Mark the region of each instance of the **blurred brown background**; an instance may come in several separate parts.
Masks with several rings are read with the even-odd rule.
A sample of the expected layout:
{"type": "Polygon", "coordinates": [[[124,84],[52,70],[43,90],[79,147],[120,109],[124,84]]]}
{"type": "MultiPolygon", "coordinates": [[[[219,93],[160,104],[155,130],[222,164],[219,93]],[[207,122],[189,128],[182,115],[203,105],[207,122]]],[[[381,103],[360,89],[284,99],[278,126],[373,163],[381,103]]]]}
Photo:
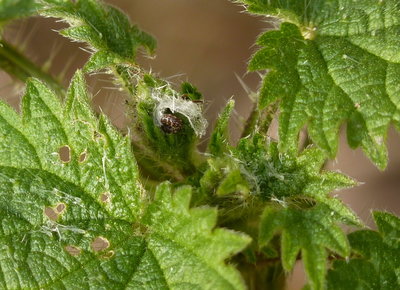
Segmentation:
{"type": "MultiPolygon", "coordinates": [[[[206,98],[207,116],[212,126],[221,108],[232,95],[236,101],[236,115],[232,123],[233,140],[238,138],[243,119],[250,113],[251,103],[237,76],[253,91],[257,90],[260,78],[257,74],[246,74],[246,62],[255,50],[254,43],[257,36],[270,25],[264,19],[243,13],[243,8],[224,0],[107,0],[111,3],[125,11],[139,27],[155,36],[158,42],[158,46],[155,59],[140,58],[141,64],[161,76],[177,83],[181,80],[188,80],[198,87],[206,98]]],[[[352,189],[338,192],[339,196],[354,209],[369,226],[374,226],[370,214],[370,209],[378,209],[390,211],[400,216],[400,135],[391,129],[388,136],[389,156],[389,165],[385,172],[380,172],[365,157],[360,150],[350,150],[346,144],[345,137],[341,136],[341,144],[337,158],[327,166],[331,169],[339,170],[353,177],[364,184],[352,189]]],[[[58,29],[65,26],[50,19],[42,19],[36,18],[15,23],[7,30],[7,40],[22,46],[26,52],[36,63],[49,66],[54,76],[64,72],[66,84],[76,69],[82,67],[89,55],[79,48],[82,44],[72,43],[58,36],[52,29],[58,29]]],[[[112,87],[110,80],[105,76],[89,77],[89,85],[94,96],[94,106],[96,110],[100,109],[110,116],[117,126],[123,127],[125,119],[122,104],[124,99],[120,92],[108,87],[112,87]]],[[[21,83],[16,90],[13,82],[4,73],[0,73],[0,97],[17,106],[23,90],[21,83]]],[[[289,281],[288,289],[300,289],[303,283],[301,267],[297,267],[289,281]]],[[[272,132],[273,138],[277,134],[272,132]]]]}

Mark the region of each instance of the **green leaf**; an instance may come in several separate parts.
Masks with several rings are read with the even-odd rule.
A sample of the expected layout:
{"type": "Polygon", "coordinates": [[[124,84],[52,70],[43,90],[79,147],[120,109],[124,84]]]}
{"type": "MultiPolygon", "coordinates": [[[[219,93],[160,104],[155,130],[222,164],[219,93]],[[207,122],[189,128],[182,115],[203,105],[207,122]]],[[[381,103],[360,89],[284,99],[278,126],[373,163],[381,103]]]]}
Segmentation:
{"type": "Polygon", "coordinates": [[[218,158],[208,159],[208,166],[200,180],[200,186],[204,192],[209,195],[225,196],[231,194],[236,194],[240,193],[243,197],[248,195],[250,190],[250,186],[247,180],[243,175],[240,167],[235,161],[228,157],[223,158],[218,158]]]}
{"type": "Polygon", "coordinates": [[[279,0],[236,0],[236,2],[245,4],[248,11],[254,13],[264,15],[262,14],[266,14],[271,16],[275,16],[285,20],[297,23],[301,21],[306,22],[317,17],[320,12],[321,14],[321,9],[327,0],[319,1],[312,0],[308,1],[288,0],[283,1],[279,0]]]}
{"type": "Polygon", "coordinates": [[[247,236],[223,229],[210,230],[215,226],[217,219],[217,209],[202,208],[189,209],[190,197],[190,187],[184,187],[177,190],[172,198],[168,184],[163,184],[157,189],[155,201],[149,208],[143,220],[146,225],[153,231],[147,240],[149,249],[159,261],[160,267],[164,270],[164,274],[171,288],[192,288],[201,287],[201,289],[243,289],[244,285],[239,275],[233,267],[224,265],[223,260],[244,248],[250,241],[247,236]]]}
{"type": "Polygon", "coordinates": [[[138,219],[143,208],[143,191],[138,181],[138,171],[130,150],[129,139],[118,134],[103,116],[97,119],[90,110],[82,74],[77,73],[70,87],[64,109],[55,95],[37,80],[29,80],[22,102],[22,118],[4,103],[0,103],[0,135],[2,140],[0,150],[1,226],[1,267],[0,284],[4,288],[24,288],[63,287],[70,284],[76,287],[110,287],[127,282],[128,275],[134,268],[143,244],[140,237],[132,235],[132,223],[138,219]],[[120,262],[123,266],[120,273],[116,270],[120,262]]]}
{"type": "MultiPolygon", "coordinates": [[[[307,275],[313,289],[322,289],[327,268],[328,249],[346,258],[351,253],[346,236],[338,225],[343,223],[357,225],[362,225],[354,213],[339,200],[328,195],[334,190],[354,185],[354,181],[340,173],[320,171],[326,159],[324,153],[316,148],[305,149],[298,157],[295,151],[284,153],[279,152],[276,143],[268,141],[262,136],[255,134],[254,137],[242,139],[234,153],[243,177],[248,183],[250,187],[250,193],[242,196],[242,207],[246,209],[245,214],[252,215],[252,213],[263,212],[259,219],[258,230],[258,250],[275,245],[273,239],[276,234],[281,234],[281,256],[283,268],[288,272],[292,269],[299,253],[301,253],[307,275]]],[[[240,225],[240,219],[235,228],[245,231],[252,227],[249,223],[240,225]]],[[[238,216],[240,207],[231,202],[234,206],[231,210],[238,216]]],[[[229,167],[224,167],[223,173],[229,172],[229,167]]]]}
{"type": "Polygon", "coordinates": [[[332,268],[329,272],[327,281],[328,289],[398,289],[400,286],[400,219],[394,215],[384,212],[374,212],[374,218],[379,231],[365,230],[354,232],[349,235],[350,244],[353,250],[358,255],[348,261],[335,261],[332,268]]]}
{"type": "Polygon", "coordinates": [[[270,206],[266,208],[261,218],[259,242],[260,246],[267,245],[277,231],[282,233],[281,242],[281,257],[283,266],[286,271],[290,271],[293,267],[299,253],[301,251],[304,265],[310,284],[313,289],[322,289],[325,278],[328,249],[346,258],[350,253],[350,249],[345,235],[338,225],[336,220],[330,209],[322,203],[310,209],[276,207],[270,206]]]}
{"type": "Polygon", "coordinates": [[[260,93],[260,107],[263,108],[277,99],[287,99],[292,97],[299,89],[301,85],[298,73],[293,69],[297,64],[298,55],[305,44],[301,34],[296,25],[287,23],[283,23],[280,30],[276,31],[271,31],[264,34],[257,40],[257,44],[261,46],[267,46],[256,53],[252,58],[249,64],[249,70],[254,71],[268,68],[272,71],[265,77],[263,86],[260,93]]]}
{"type": "Polygon", "coordinates": [[[24,17],[29,16],[35,13],[37,8],[37,5],[35,0],[2,0],[0,3],[0,27],[4,25],[7,22],[11,20],[24,17]]]}
{"type": "Polygon", "coordinates": [[[193,101],[201,101],[202,99],[202,95],[195,86],[188,82],[183,82],[181,85],[181,93],[188,98],[193,101]]]}
{"type": "Polygon", "coordinates": [[[235,104],[234,100],[229,100],[227,104],[222,112],[219,116],[213,132],[212,132],[208,146],[208,152],[215,156],[219,156],[226,152],[230,146],[229,141],[229,121],[235,104]]]}
{"type": "Polygon", "coordinates": [[[329,193],[340,188],[349,187],[355,184],[353,180],[339,173],[321,171],[326,157],[322,151],[316,148],[305,149],[298,157],[296,152],[279,153],[276,143],[267,141],[265,137],[255,134],[254,136],[242,139],[237,147],[222,157],[208,159],[208,167],[200,181],[200,187],[206,194],[210,203],[218,205],[220,218],[220,223],[245,232],[254,237],[254,242],[248,256],[256,255],[264,257],[263,251],[270,249],[280,249],[275,244],[275,234],[281,234],[281,256],[283,267],[286,271],[290,271],[293,267],[297,257],[301,253],[309,281],[314,289],[323,289],[327,267],[327,258],[331,251],[345,257],[349,256],[350,250],[346,236],[339,226],[341,224],[362,225],[355,214],[338,199],[331,197],[329,193]]]}
{"type": "Polygon", "coordinates": [[[279,125],[280,149],[283,151],[296,146],[299,131],[306,123],[311,140],[332,157],[336,155],[338,144],[338,130],[343,123],[347,121],[348,133],[348,141],[351,147],[361,146],[366,154],[380,169],[385,169],[387,162],[387,151],[385,143],[388,126],[393,123],[400,128],[400,100],[398,87],[400,66],[400,59],[397,52],[400,42],[400,12],[398,1],[392,0],[377,2],[372,0],[358,1],[272,1],[248,0],[244,2],[250,11],[275,16],[291,23],[285,22],[280,25],[280,30],[267,32],[260,36],[257,42],[262,48],[254,55],[249,65],[249,70],[271,70],[265,77],[261,91],[259,104],[262,108],[280,99],[281,112],[279,125]]]}
{"type": "Polygon", "coordinates": [[[254,138],[242,139],[238,145],[235,157],[240,160],[243,174],[252,187],[252,192],[260,197],[263,201],[269,201],[274,200],[289,204],[298,202],[298,199],[310,200],[311,203],[318,202],[322,203],[329,207],[334,215],[337,215],[343,222],[358,225],[362,224],[353,212],[339,200],[330,196],[329,193],[338,189],[351,187],[356,184],[354,180],[337,172],[329,171],[321,171],[325,158],[324,153],[320,150],[316,148],[309,148],[305,150],[298,156],[295,152],[281,153],[277,150],[277,143],[271,142],[265,147],[265,139],[256,134],[254,138]]]}
{"type": "Polygon", "coordinates": [[[374,211],[373,215],[375,222],[378,227],[379,231],[384,239],[386,243],[395,247],[399,247],[400,245],[400,239],[399,241],[400,233],[400,219],[396,216],[392,214],[385,212],[374,211]]]}
{"type": "Polygon", "coordinates": [[[155,40],[148,34],[140,30],[135,25],[131,25],[127,16],[119,10],[111,6],[95,0],[80,0],[76,1],[62,0],[41,0],[42,6],[41,15],[60,18],[69,24],[71,27],[60,31],[61,34],[75,41],[86,42],[94,53],[86,65],[84,70],[89,71],[99,70],[111,66],[109,65],[127,64],[134,65],[138,49],[142,47],[146,49],[148,53],[153,53],[156,45],[155,40]]]}
{"type": "Polygon", "coordinates": [[[224,260],[243,249],[249,241],[246,236],[221,229],[213,229],[216,223],[216,209],[188,209],[191,193],[189,188],[182,188],[172,195],[168,185],[161,185],[156,194],[155,201],[151,203],[138,180],[138,169],[132,153],[129,136],[123,137],[115,130],[104,116],[95,117],[90,108],[82,74],[78,72],[72,81],[64,105],[53,93],[37,80],[29,81],[22,102],[22,117],[4,103],[0,103],[0,246],[0,287],[8,289],[31,288],[57,288],[150,289],[198,288],[211,289],[243,289],[243,283],[234,268],[225,264],[224,260]]]}

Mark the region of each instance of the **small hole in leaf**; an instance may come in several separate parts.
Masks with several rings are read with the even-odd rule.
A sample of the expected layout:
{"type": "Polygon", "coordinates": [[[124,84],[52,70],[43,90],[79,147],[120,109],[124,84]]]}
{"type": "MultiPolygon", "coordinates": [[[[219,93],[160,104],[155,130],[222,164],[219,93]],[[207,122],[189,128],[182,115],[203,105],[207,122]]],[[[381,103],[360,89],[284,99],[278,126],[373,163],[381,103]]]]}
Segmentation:
{"type": "Polygon", "coordinates": [[[102,258],[108,259],[113,257],[115,253],[115,252],[111,250],[112,251],[109,251],[102,256],[102,258]]]}
{"type": "Polygon", "coordinates": [[[55,207],[55,211],[59,214],[60,214],[66,209],[66,205],[64,203],[60,203],[55,207]]]}
{"type": "Polygon", "coordinates": [[[81,252],[82,251],[78,248],[74,246],[68,245],[69,246],[65,246],[64,248],[70,255],[74,256],[78,256],[81,252]]]}
{"type": "Polygon", "coordinates": [[[109,203],[110,201],[110,193],[108,192],[104,192],[106,193],[102,193],[100,196],[100,198],[101,202],[105,203],[109,203]]]}
{"type": "Polygon", "coordinates": [[[102,251],[108,248],[110,245],[109,241],[106,238],[102,237],[97,237],[92,241],[91,246],[93,250],[93,251],[97,252],[102,251]]]}
{"type": "Polygon", "coordinates": [[[66,207],[66,204],[64,203],[58,203],[56,206],[52,207],[45,207],[44,212],[45,214],[50,220],[55,221],[59,218],[60,214],[61,214],[65,211],[66,207]]]}
{"type": "Polygon", "coordinates": [[[44,211],[45,214],[50,220],[55,221],[58,219],[59,214],[54,208],[50,207],[46,207],[44,211]]]}
{"type": "Polygon", "coordinates": [[[81,163],[85,162],[87,158],[87,154],[85,150],[84,152],[81,153],[79,157],[79,160],[77,160],[81,163]]]}
{"type": "Polygon", "coordinates": [[[71,158],[70,153],[70,147],[66,145],[63,145],[59,150],[59,156],[61,161],[66,163],[70,162],[71,158]]]}

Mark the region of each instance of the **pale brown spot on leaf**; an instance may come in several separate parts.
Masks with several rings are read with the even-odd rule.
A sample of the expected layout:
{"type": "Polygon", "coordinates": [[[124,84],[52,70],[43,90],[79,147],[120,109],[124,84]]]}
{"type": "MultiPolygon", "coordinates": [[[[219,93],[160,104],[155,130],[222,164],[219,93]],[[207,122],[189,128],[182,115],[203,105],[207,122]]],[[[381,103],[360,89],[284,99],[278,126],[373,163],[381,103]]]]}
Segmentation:
{"type": "Polygon", "coordinates": [[[58,203],[56,206],[52,207],[45,207],[44,212],[44,213],[50,220],[55,221],[59,218],[60,214],[61,214],[65,211],[66,207],[66,204],[64,203],[58,203]]]}
{"type": "Polygon", "coordinates": [[[101,202],[106,203],[110,202],[111,194],[109,192],[105,192],[104,194],[103,192],[100,196],[100,198],[101,202]]]}
{"type": "Polygon", "coordinates": [[[91,246],[93,250],[93,251],[97,252],[102,251],[106,249],[110,246],[110,243],[106,238],[102,237],[97,237],[92,241],[91,246]]]}
{"type": "Polygon", "coordinates": [[[86,151],[84,152],[82,152],[79,157],[79,160],[77,160],[81,163],[85,162],[87,159],[87,155],[86,151]]]}
{"type": "Polygon", "coordinates": [[[55,221],[57,220],[59,215],[54,208],[50,207],[46,207],[44,210],[45,215],[50,219],[50,220],[55,221]]]}
{"type": "Polygon", "coordinates": [[[81,252],[81,250],[77,247],[69,245],[65,246],[64,248],[70,255],[74,256],[78,256],[81,252]]]}
{"type": "Polygon", "coordinates": [[[71,158],[70,147],[67,145],[65,145],[60,148],[58,153],[61,161],[65,163],[66,163],[70,162],[71,158]]]}
{"type": "Polygon", "coordinates": [[[59,214],[60,214],[66,209],[66,205],[64,203],[60,203],[55,207],[55,211],[59,214]]]}

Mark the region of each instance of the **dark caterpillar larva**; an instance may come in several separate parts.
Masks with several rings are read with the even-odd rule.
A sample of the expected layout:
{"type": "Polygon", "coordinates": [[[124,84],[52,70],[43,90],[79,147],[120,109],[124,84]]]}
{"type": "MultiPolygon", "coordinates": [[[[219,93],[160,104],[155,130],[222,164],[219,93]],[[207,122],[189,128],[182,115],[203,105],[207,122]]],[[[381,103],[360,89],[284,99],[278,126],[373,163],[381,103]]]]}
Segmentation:
{"type": "Polygon", "coordinates": [[[165,133],[170,134],[175,134],[182,130],[183,126],[183,124],[182,120],[178,117],[174,115],[170,114],[165,114],[161,117],[160,121],[161,123],[161,128],[165,133]]]}

